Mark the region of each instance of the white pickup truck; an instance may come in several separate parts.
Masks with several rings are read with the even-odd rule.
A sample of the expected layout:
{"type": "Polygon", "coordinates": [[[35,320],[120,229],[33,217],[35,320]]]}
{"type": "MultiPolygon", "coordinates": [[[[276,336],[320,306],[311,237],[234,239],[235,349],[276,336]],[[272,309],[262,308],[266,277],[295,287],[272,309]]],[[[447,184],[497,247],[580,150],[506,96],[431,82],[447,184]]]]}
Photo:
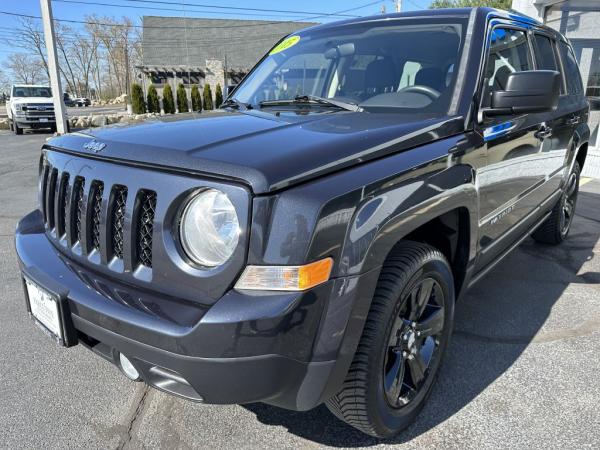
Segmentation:
{"type": "Polygon", "coordinates": [[[12,86],[11,97],[6,106],[7,114],[11,130],[18,135],[22,134],[24,129],[33,129],[48,128],[54,131],[56,130],[56,124],[52,94],[51,88],[43,85],[22,85],[18,84],[12,86]]]}

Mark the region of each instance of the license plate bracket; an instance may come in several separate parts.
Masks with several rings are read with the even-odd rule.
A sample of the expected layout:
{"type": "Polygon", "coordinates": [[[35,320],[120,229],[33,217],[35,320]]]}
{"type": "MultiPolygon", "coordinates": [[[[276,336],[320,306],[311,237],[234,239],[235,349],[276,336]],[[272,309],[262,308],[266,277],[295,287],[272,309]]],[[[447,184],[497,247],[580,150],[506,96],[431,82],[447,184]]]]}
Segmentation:
{"type": "Polygon", "coordinates": [[[69,347],[77,344],[77,334],[72,322],[67,299],[47,289],[36,282],[24,277],[23,282],[27,307],[29,313],[34,323],[61,346],[69,347]]]}

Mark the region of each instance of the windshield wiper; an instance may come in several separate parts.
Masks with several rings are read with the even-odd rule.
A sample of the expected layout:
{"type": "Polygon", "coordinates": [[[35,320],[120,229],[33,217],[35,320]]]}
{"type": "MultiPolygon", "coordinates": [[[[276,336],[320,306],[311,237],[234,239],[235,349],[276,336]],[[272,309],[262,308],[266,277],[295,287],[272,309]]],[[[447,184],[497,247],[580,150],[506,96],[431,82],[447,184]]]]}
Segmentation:
{"type": "Polygon", "coordinates": [[[245,109],[252,109],[252,105],[250,104],[245,103],[241,102],[240,101],[233,98],[228,98],[230,99],[227,99],[221,104],[219,108],[230,107],[236,109],[240,109],[241,106],[245,109]]]}
{"type": "Polygon", "coordinates": [[[294,105],[317,104],[325,106],[331,106],[350,111],[362,111],[362,108],[358,104],[339,100],[331,99],[310,95],[298,95],[293,99],[285,99],[259,102],[259,107],[265,107],[287,105],[294,105]]]}

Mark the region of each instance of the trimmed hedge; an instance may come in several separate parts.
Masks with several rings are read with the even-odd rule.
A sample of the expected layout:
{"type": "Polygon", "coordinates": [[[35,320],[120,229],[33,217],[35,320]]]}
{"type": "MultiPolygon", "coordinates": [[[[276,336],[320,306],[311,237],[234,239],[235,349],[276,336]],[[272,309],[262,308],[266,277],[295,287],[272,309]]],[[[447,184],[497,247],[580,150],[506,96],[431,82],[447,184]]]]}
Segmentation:
{"type": "Polygon", "coordinates": [[[163,90],[163,109],[165,114],[175,114],[175,107],[172,90],[169,84],[166,84],[163,90]]]}
{"type": "Polygon", "coordinates": [[[202,110],[202,98],[197,84],[192,87],[191,93],[192,111],[199,112],[203,111],[202,110]]]}
{"type": "Polygon", "coordinates": [[[160,113],[160,104],[159,99],[156,88],[151,84],[148,89],[147,98],[147,109],[149,113],[160,113]]]}
{"type": "Polygon", "coordinates": [[[141,86],[137,83],[133,83],[131,87],[132,105],[132,109],[133,113],[137,114],[141,114],[146,113],[146,104],[144,98],[144,94],[141,86]]]}
{"type": "Polygon", "coordinates": [[[189,108],[187,96],[184,85],[180,83],[177,88],[177,102],[178,110],[180,113],[184,113],[189,111],[189,108]]]}

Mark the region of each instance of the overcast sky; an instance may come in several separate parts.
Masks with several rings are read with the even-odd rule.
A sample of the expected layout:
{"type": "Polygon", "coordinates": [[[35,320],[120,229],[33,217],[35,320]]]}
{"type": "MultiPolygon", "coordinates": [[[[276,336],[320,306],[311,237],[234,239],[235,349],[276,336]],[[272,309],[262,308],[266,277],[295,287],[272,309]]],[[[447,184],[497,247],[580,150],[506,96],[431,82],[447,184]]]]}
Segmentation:
{"type": "MultiPolygon", "coordinates": [[[[53,10],[55,19],[84,20],[85,15],[94,14],[117,17],[128,16],[138,24],[142,15],[155,15],[221,18],[284,20],[305,20],[321,22],[328,22],[345,17],[316,17],[310,14],[301,14],[257,12],[246,10],[231,10],[212,8],[210,6],[285,10],[330,13],[358,7],[373,2],[373,0],[304,0],[300,1],[266,0],[162,0],[158,3],[145,3],[144,1],[110,0],[53,0],[53,10]],[[173,11],[153,8],[162,8],[173,9],[173,11]],[[201,7],[196,5],[206,5],[210,7],[201,7]],[[90,3],[102,3],[102,5],[90,3]]],[[[0,13],[0,68],[10,52],[19,51],[9,43],[11,30],[18,26],[17,18],[0,13]]],[[[40,16],[40,0],[0,0],[0,11],[35,16],[40,16]]],[[[388,12],[394,12],[394,2],[390,0],[382,0],[347,14],[366,16],[379,13],[383,4],[388,12]]],[[[402,10],[424,9],[428,7],[432,0],[402,0],[402,10]]],[[[68,24],[74,27],[78,25],[68,24]]]]}

